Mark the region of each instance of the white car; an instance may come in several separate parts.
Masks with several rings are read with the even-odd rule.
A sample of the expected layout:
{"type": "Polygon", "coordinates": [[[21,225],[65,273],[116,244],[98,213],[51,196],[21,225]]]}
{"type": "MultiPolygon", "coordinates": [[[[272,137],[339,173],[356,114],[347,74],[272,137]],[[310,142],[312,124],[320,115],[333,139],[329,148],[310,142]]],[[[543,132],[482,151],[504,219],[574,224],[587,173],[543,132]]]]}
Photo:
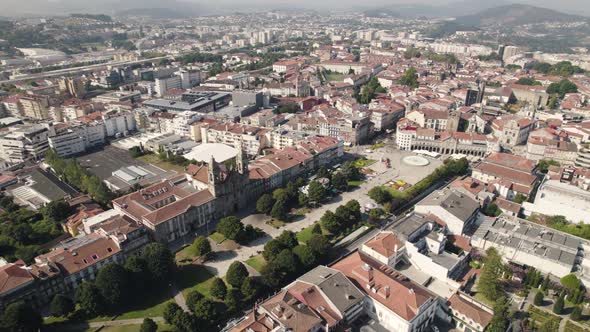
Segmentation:
{"type": "Polygon", "coordinates": [[[440,332],[439,328],[436,326],[432,326],[432,331],[435,332],[440,332]]]}

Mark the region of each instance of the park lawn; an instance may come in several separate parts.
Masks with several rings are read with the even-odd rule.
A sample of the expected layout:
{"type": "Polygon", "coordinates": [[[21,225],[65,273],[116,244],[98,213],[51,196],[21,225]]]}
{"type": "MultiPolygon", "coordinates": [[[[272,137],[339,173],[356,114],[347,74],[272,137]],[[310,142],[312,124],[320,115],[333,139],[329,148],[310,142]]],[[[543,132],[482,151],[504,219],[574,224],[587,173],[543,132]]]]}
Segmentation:
{"type": "Polygon", "coordinates": [[[210,235],[209,234],[209,238],[215,242],[215,243],[219,244],[226,240],[225,236],[223,234],[216,232],[215,232],[210,235]]]}
{"type": "Polygon", "coordinates": [[[261,272],[261,271],[266,264],[266,260],[264,258],[261,254],[254,256],[245,261],[245,263],[255,269],[256,271],[261,272]]]}
{"type": "Polygon", "coordinates": [[[179,267],[176,273],[176,284],[180,292],[186,297],[189,292],[193,290],[197,290],[205,296],[210,298],[210,287],[215,276],[208,270],[204,266],[191,264],[192,265],[184,265],[179,267]]]}
{"type": "Polygon", "coordinates": [[[375,144],[369,147],[369,149],[374,151],[375,150],[376,150],[385,146],[385,144],[383,143],[379,143],[375,144]]]}
{"type": "Polygon", "coordinates": [[[558,316],[553,314],[548,311],[540,309],[533,305],[531,305],[528,310],[529,315],[530,319],[534,320],[538,325],[542,325],[543,324],[547,321],[551,319],[553,319],[561,321],[561,318],[558,316]]]}
{"type": "Polygon", "coordinates": [[[480,293],[479,292],[475,294],[474,298],[479,301],[489,306],[489,307],[493,307],[495,303],[494,301],[489,300],[484,296],[480,293]]]}
{"type": "Polygon", "coordinates": [[[405,192],[402,192],[398,190],[392,188],[388,186],[381,187],[388,191],[393,198],[400,199],[406,199],[407,196],[405,192]]]}
{"type": "Polygon", "coordinates": [[[269,225],[277,229],[281,228],[281,227],[285,226],[285,222],[277,219],[275,219],[274,218],[269,221],[265,222],[269,225]]]}
{"type": "Polygon", "coordinates": [[[363,159],[358,159],[354,161],[354,166],[357,168],[364,168],[369,166],[375,163],[377,161],[371,159],[361,158],[363,159]]]}
{"type": "Polygon", "coordinates": [[[568,320],[565,325],[565,329],[564,330],[568,332],[585,332],[590,331],[590,329],[587,327],[583,327],[575,323],[570,320],[568,320]]]}
{"type": "Polygon", "coordinates": [[[360,187],[364,182],[365,184],[365,181],[359,180],[357,181],[348,181],[348,186],[353,188],[360,187]]]}
{"type": "MultiPolygon", "coordinates": [[[[140,325],[125,325],[123,326],[107,326],[99,330],[102,332],[136,332],[140,330],[140,325]]],[[[158,332],[172,332],[176,330],[171,326],[162,322],[157,323],[158,327],[158,332]]],[[[89,328],[84,332],[92,332],[97,331],[97,328],[89,328]]]]}
{"type": "Polygon", "coordinates": [[[345,75],[340,73],[336,73],[332,72],[333,73],[324,73],[326,81],[342,81],[345,77],[345,75]]]}
{"type": "Polygon", "coordinates": [[[151,317],[162,317],[165,306],[169,303],[174,301],[171,295],[171,290],[167,287],[159,287],[159,288],[143,294],[138,304],[133,305],[129,308],[130,310],[116,317],[116,320],[133,319],[151,317]]]}
{"type": "Polygon", "coordinates": [[[175,258],[176,262],[180,264],[181,263],[186,260],[188,261],[192,261],[192,259],[197,258],[197,257],[194,246],[192,244],[185,247],[179,251],[175,254],[175,258]]]}
{"type": "Polygon", "coordinates": [[[162,169],[170,171],[174,171],[180,173],[184,172],[185,171],[183,166],[173,164],[167,161],[163,161],[159,159],[157,154],[147,154],[136,158],[146,163],[152,164],[162,169]]]}

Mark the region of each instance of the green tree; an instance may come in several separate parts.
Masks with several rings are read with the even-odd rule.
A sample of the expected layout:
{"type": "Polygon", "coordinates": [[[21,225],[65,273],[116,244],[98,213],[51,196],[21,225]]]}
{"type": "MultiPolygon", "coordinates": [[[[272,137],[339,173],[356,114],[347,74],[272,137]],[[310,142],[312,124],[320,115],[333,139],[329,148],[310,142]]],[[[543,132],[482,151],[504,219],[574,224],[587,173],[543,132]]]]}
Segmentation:
{"type": "Polygon", "coordinates": [[[275,266],[286,275],[290,275],[294,274],[298,271],[299,265],[295,255],[294,255],[292,251],[288,249],[284,249],[284,250],[280,252],[270,264],[276,265],[275,266]]]}
{"type": "Polygon", "coordinates": [[[494,300],[501,296],[501,289],[499,281],[503,271],[503,266],[501,261],[501,257],[498,253],[496,249],[492,247],[486,251],[486,256],[484,262],[484,264],[477,287],[478,291],[482,293],[488,300],[494,300]]]}
{"type": "Polygon", "coordinates": [[[245,266],[239,261],[235,261],[230,265],[226,275],[226,279],[229,284],[234,287],[240,287],[244,281],[249,275],[249,274],[245,266]]]}
{"type": "Polygon", "coordinates": [[[354,223],[361,221],[361,208],[360,203],[356,200],[355,199],[348,201],[345,205],[345,206],[348,210],[350,214],[351,221],[354,223]]]}
{"type": "Polygon", "coordinates": [[[289,193],[286,189],[280,188],[276,189],[275,189],[272,194],[272,198],[276,201],[283,200],[285,203],[289,201],[290,197],[289,193]]]}
{"type": "Polygon", "coordinates": [[[568,293],[572,294],[575,290],[579,289],[582,285],[580,279],[575,276],[577,275],[572,274],[568,274],[560,279],[560,283],[567,289],[568,293]]]}
{"type": "Polygon", "coordinates": [[[258,199],[256,204],[256,208],[259,213],[261,213],[269,215],[275,203],[275,201],[271,195],[269,194],[264,194],[258,199]]]}
{"type": "Polygon", "coordinates": [[[547,291],[547,290],[549,286],[550,278],[549,280],[549,275],[546,275],[541,285],[541,289],[543,292],[547,291]]]}
{"type": "Polygon", "coordinates": [[[184,311],[180,307],[179,305],[174,302],[168,302],[164,308],[163,313],[163,317],[166,323],[172,325],[176,325],[177,321],[177,318],[182,311],[184,311]]]}
{"type": "Polygon", "coordinates": [[[209,240],[205,237],[203,236],[199,236],[197,237],[196,237],[192,245],[194,252],[196,256],[202,256],[206,257],[212,250],[209,240]]]}
{"type": "Polygon", "coordinates": [[[186,297],[186,303],[189,308],[191,308],[199,301],[205,297],[199,292],[200,291],[194,290],[188,293],[186,297]]]}
{"type": "Polygon", "coordinates": [[[93,282],[83,282],[77,289],[75,298],[81,309],[91,316],[95,316],[101,314],[105,312],[105,304],[100,291],[93,282]]]}
{"type": "Polygon", "coordinates": [[[317,258],[315,254],[312,249],[305,245],[299,245],[293,248],[293,253],[297,258],[302,265],[307,268],[311,268],[317,264],[317,258]]]}
{"type": "Polygon", "coordinates": [[[518,80],[517,80],[516,84],[523,85],[534,86],[538,86],[542,85],[541,82],[538,81],[533,78],[526,77],[522,77],[518,80]]]}
{"type": "Polygon", "coordinates": [[[206,298],[204,298],[196,303],[194,307],[193,306],[193,311],[196,317],[210,325],[214,324],[215,321],[219,318],[220,314],[217,309],[217,306],[215,302],[206,298]]]}
{"type": "Polygon", "coordinates": [[[417,68],[411,67],[409,69],[405,71],[405,73],[401,76],[399,80],[399,84],[410,87],[415,89],[419,86],[418,77],[416,69],[417,68]]]}
{"type": "Polygon", "coordinates": [[[144,318],[144,319],[140,327],[140,332],[156,332],[158,328],[156,323],[150,318],[144,318]]]}
{"type": "Polygon", "coordinates": [[[109,308],[116,309],[121,308],[121,307],[129,297],[128,291],[131,286],[127,272],[121,265],[114,263],[109,263],[100,268],[96,278],[95,283],[102,295],[105,301],[105,303],[109,308]]]}
{"type": "Polygon", "coordinates": [[[341,224],[339,218],[332,212],[333,211],[327,210],[322,217],[321,216],[320,222],[324,229],[328,231],[333,234],[337,234],[340,230],[341,228],[341,224]]]}
{"type": "Polygon", "coordinates": [[[127,271],[129,275],[129,279],[133,281],[131,286],[135,291],[139,291],[143,290],[146,285],[150,282],[149,272],[148,270],[146,261],[141,257],[136,255],[131,255],[133,256],[128,257],[125,263],[124,267],[127,271]]]}
{"type": "Polygon", "coordinates": [[[310,202],[319,203],[323,202],[325,198],[326,193],[325,189],[322,184],[321,184],[317,181],[313,181],[309,184],[308,191],[308,197],[310,202]]]}
{"type": "Polygon", "coordinates": [[[224,281],[220,278],[216,278],[215,277],[210,287],[210,291],[212,296],[215,298],[223,300],[225,297],[227,293],[227,288],[224,281]]]}
{"type": "Polygon", "coordinates": [[[244,226],[238,218],[234,216],[230,216],[221,219],[217,225],[216,230],[227,238],[231,240],[236,240],[243,231],[244,230],[244,226]]]}
{"type": "Polygon", "coordinates": [[[31,306],[21,301],[9,304],[5,309],[2,315],[2,319],[1,321],[3,330],[5,329],[10,332],[34,332],[39,331],[42,326],[43,321],[41,315],[34,310],[31,306]]]}
{"type": "Polygon", "coordinates": [[[326,254],[331,247],[330,240],[329,242],[328,238],[323,235],[319,234],[313,234],[307,242],[306,245],[311,248],[314,253],[319,257],[325,257],[326,254]]]}
{"type": "Polygon", "coordinates": [[[336,172],[332,174],[331,183],[332,185],[336,190],[341,191],[347,191],[348,189],[348,182],[345,176],[340,172],[336,172]]]}
{"type": "Polygon", "coordinates": [[[285,220],[287,216],[287,201],[285,200],[276,200],[274,204],[270,213],[271,216],[276,219],[281,220],[285,220]]]}
{"type": "Polygon", "coordinates": [[[562,80],[558,83],[551,83],[548,87],[546,91],[550,94],[558,95],[560,98],[564,98],[565,95],[569,93],[574,93],[578,92],[578,89],[576,84],[566,79],[563,79],[565,80],[562,80]]]}
{"type": "Polygon", "coordinates": [[[389,201],[391,201],[391,196],[389,192],[383,188],[381,187],[374,187],[368,192],[369,197],[379,204],[383,204],[389,201]]]}
{"type": "Polygon", "coordinates": [[[384,214],[383,210],[379,208],[374,208],[376,209],[371,209],[369,212],[369,218],[374,221],[379,220],[384,214]]]}
{"type": "Polygon", "coordinates": [[[301,192],[299,192],[298,197],[298,205],[302,207],[303,207],[307,206],[309,202],[309,198],[308,197],[305,193],[301,192]]]}
{"type": "Polygon", "coordinates": [[[167,281],[175,268],[174,256],[166,246],[160,243],[150,243],[143,248],[142,258],[145,260],[147,269],[151,277],[156,281],[167,281]]]}
{"type": "Polygon", "coordinates": [[[539,306],[541,306],[543,304],[544,296],[543,292],[541,291],[537,291],[534,298],[534,305],[539,306]]]}
{"type": "Polygon", "coordinates": [[[490,332],[505,332],[508,326],[509,318],[509,310],[510,304],[507,298],[503,296],[499,296],[501,297],[497,298],[493,308],[494,314],[486,330],[490,332]]]}
{"type": "Polygon", "coordinates": [[[361,178],[361,174],[359,170],[355,165],[353,161],[347,161],[343,163],[340,173],[341,173],[345,176],[348,181],[355,181],[360,179],[361,178]]]}
{"type": "Polygon", "coordinates": [[[240,290],[241,289],[234,288],[230,288],[232,289],[229,289],[225,298],[224,302],[228,309],[233,312],[239,309],[243,296],[240,290]]]}
{"type": "Polygon", "coordinates": [[[265,244],[264,249],[262,254],[265,259],[267,262],[272,260],[278,253],[284,249],[283,245],[278,241],[274,239],[265,244]]]}
{"type": "Polygon", "coordinates": [[[66,317],[75,310],[75,305],[73,301],[68,297],[64,295],[60,294],[56,294],[53,298],[50,304],[50,312],[52,316],[59,317],[66,317]]]}
{"type": "Polygon", "coordinates": [[[483,213],[487,216],[494,217],[499,216],[502,212],[502,210],[494,203],[490,203],[483,209],[483,213]]]}
{"type": "Polygon", "coordinates": [[[325,166],[321,166],[318,170],[316,174],[318,178],[328,178],[328,180],[331,176],[330,172],[328,170],[325,166]]]}
{"type": "Polygon", "coordinates": [[[64,221],[70,214],[72,209],[69,204],[64,201],[60,200],[58,201],[53,201],[44,206],[41,210],[41,212],[46,219],[51,221],[60,223],[64,221]]]}
{"type": "Polygon", "coordinates": [[[570,315],[570,318],[574,321],[580,321],[582,317],[582,310],[581,306],[577,305],[576,305],[573,309],[570,315]]]}
{"type": "Polygon", "coordinates": [[[542,323],[538,330],[540,332],[554,332],[559,330],[560,320],[560,319],[555,318],[551,318],[542,323]]]}
{"type": "Polygon", "coordinates": [[[258,294],[260,290],[260,288],[256,280],[252,277],[248,277],[246,278],[245,278],[240,288],[241,292],[243,296],[246,301],[249,301],[255,298],[258,294]]]}
{"type": "Polygon", "coordinates": [[[560,315],[563,313],[564,307],[564,294],[561,294],[555,302],[553,306],[553,312],[556,314],[560,315]]]}
{"type": "Polygon", "coordinates": [[[294,248],[298,245],[298,241],[295,232],[284,230],[275,240],[279,242],[283,248],[290,249],[294,248]]]}

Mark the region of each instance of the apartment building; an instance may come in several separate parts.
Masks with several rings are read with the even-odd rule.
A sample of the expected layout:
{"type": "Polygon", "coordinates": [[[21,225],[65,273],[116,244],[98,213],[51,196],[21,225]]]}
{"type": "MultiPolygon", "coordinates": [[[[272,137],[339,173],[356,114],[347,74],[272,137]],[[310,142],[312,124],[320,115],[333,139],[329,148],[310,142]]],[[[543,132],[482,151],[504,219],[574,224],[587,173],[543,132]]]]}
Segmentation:
{"type": "Polygon", "coordinates": [[[20,163],[29,160],[38,160],[43,157],[49,146],[48,138],[50,135],[50,126],[37,124],[38,125],[22,125],[14,128],[0,135],[0,154],[3,159],[11,163],[20,163]]]}

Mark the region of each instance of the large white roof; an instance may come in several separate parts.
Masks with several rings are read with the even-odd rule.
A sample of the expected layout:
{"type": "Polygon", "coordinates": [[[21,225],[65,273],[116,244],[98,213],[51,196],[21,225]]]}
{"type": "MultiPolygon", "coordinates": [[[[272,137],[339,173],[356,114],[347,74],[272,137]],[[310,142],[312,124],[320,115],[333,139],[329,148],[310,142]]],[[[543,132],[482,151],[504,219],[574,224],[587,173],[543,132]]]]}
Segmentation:
{"type": "Polygon", "coordinates": [[[188,153],[183,156],[189,160],[194,160],[202,162],[209,162],[212,155],[216,162],[222,162],[235,157],[238,153],[237,149],[224,144],[218,143],[204,143],[194,148],[188,153]]]}

